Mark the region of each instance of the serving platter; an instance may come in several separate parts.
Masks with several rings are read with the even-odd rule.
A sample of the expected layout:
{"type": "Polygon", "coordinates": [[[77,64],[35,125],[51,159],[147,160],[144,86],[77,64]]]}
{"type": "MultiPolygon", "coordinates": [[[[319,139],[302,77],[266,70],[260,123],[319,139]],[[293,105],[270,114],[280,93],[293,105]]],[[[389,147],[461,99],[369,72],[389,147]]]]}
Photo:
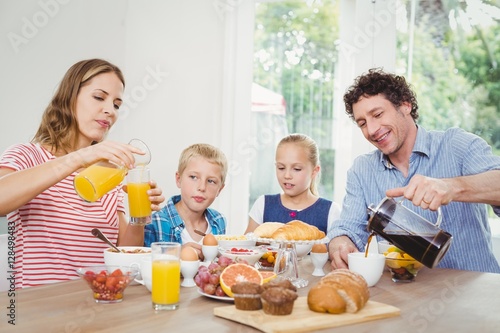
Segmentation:
{"type": "Polygon", "coordinates": [[[231,297],[225,296],[220,296],[212,295],[205,293],[199,288],[197,290],[199,294],[209,298],[215,299],[221,301],[230,302],[234,302],[234,299],[231,297]]]}

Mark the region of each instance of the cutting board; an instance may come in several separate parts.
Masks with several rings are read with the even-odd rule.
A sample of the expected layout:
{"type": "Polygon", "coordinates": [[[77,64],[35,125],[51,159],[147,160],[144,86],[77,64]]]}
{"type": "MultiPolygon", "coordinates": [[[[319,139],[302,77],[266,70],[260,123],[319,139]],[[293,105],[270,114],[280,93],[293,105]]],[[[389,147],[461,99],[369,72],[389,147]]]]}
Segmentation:
{"type": "Polygon", "coordinates": [[[331,314],[314,312],[310,310],[307,305],[307,297],[300,297],[295,301],[292,315],[280,316],[274,316],[265,314],[263,310],[251,311],[245,311],[236,309],[234,305],[218,307],[214,308],[214,315],[250,326],[267,333],[294,332],[309,332],[312,330],[323,329],[364,322],[379,319],[397,316],[400,314],[399,308],[386,304],[373,301],[368,301],[364,308],[356,313],[331,314]]]}

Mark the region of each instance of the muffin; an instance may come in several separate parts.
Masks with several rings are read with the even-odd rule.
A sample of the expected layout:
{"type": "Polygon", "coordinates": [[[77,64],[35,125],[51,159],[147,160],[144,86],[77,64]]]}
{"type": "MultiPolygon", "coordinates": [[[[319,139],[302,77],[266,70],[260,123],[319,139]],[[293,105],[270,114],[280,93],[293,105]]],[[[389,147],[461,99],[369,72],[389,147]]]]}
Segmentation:
{"type": "Polygon", "coordinates": [[[254,310],[258,310],[262,308],[261,295],[263,290],[262,286],[256,283],[248,282],[240,282],[233,285],[231,289],[233,296],[236,309],[249,311],[254,310]]]}
{"type": "Polygon", "coordinates": [[[290,280],[278,278],[276,278],[268,282],[263,285],[264,290],[266,290],[270,288],[279,287],[290,290],[296,292],[297,288],[294,286],[290,280]]]}
{"type": "Polygon", "coordinates": [[[274,288],[269,288],[263,291],[261,295],[262,305],[264,313],[271,315],[288,315],[292,313],[294,302],[298,297],[297,292],[281,287],[272,287],[274,288]]]}

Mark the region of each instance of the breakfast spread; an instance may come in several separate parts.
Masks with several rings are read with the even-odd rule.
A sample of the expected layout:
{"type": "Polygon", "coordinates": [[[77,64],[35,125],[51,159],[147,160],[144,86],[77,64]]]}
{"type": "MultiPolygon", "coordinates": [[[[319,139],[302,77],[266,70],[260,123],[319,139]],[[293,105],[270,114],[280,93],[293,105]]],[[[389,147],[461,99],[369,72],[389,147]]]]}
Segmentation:
{"type": "Polygon", "coordinates": [[[327,274],[314,286],[308,291],[307,301],[309,309],[316,312],[338,314],[346,312],[351,313],[355,313],[364,307],[369,298],[369,292],[367,284],[362,276],[347,269],[337,269],[327,274]]]}
{"type": "Polygon", "coordinates": [[[255,229],[254,233],[257,237],[274,239],[275,240],[317,240],[325,238],[325,233],[317,228],[317,227],[298,220],[294,220],[287,223],[271,222],[267,222],[262,224],[255,229]]]}

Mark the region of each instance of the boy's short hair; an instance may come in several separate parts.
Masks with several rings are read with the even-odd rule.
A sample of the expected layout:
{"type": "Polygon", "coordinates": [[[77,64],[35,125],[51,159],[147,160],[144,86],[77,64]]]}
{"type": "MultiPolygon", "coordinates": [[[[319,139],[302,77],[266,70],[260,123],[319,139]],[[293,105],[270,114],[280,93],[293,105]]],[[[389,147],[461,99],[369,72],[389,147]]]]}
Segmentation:
{"type": "Polygon", "coordinates": [[[194,144],[184,149],[181,154],[179,161],[177,173],[182,174],[187,166],[190,160],[195,157],[202,157],[212,163],[219,165],[221,169],[221,178],[222,184],[225,184],[225,181],[228,169],[228,163],[225,154],[219,149],[211,145],[207,144],[199,143],[201,144],[194,144]]]}

